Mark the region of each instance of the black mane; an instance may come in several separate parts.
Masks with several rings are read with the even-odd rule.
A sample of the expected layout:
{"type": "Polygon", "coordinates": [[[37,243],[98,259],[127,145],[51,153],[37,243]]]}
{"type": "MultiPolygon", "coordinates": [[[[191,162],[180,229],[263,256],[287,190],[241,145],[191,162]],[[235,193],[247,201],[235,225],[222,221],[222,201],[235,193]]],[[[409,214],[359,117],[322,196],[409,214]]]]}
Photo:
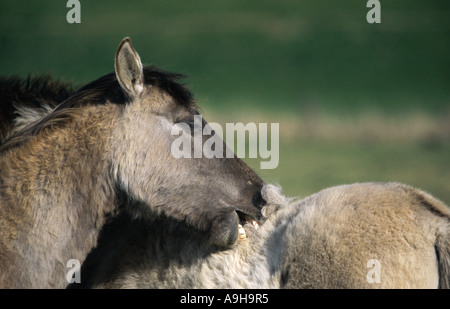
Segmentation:
{"type": "MultiPolygon", "coordinates": [[[[127,100],[117,80],[114,71],[99,78],[74,91],[72,84],[60,81],[52,81],[50,76],[30,77],[24,80],[17,77],[0,77],[0,125],[12,122],[15,104],[20,106],[39,107],[44,103],[56,107],[52,112],[37,122],[28,126],[7,140],[0,148],[0,152],[18,145],[37,133],[44,128],[69,118],[74,108],[80,108],[87,105],[98,104],[103,104],[108,101],[118,104],[126,104],[127,100]]],[[[163,71],[151,65],[143,68],[144,74],[144,84],[156,86],[171,95],[178,104],[188,107],[195,107],[193,96],[189,89],[178,82],[184,75],[163,71]]]]}
{"type": "MultiPolygon", "coordinates": [[[[61,104],[61,108],[79,106],[86,104],[99,103],[103,103],[108,100],[114,103],[122,104],[126,103],[127,100],[120,87],[114,72],[103,76],[94,81],[87,84],[76,91],[73,96],[61,104]]],[[[157,87],[166,92],[174,98],[178,104],[185,106],[192,106],[194,103],[192,92],[183,85],[178,82],[181,79],[185,77],[185,76],[181,74],[171,73],[161,70],[153,66],[148,66],[143,68],[144,76],[144,83],[147,85],[152,85],[157,87]]]]}
{"type": "Polygon", "coordinates": [[[0,140],[4,139],[10,127],[14,125],[13,121],[15,117],[16,107],[25,107],[34,109],[38,109],[45,105],[53,108],[66,99],[74,93],[74,87],[72,83],[61,81],[63,80],[53,80],[50,75],[34,76],[30,75],[26,78],[21,78],[17,76],[0,76],[0,140]]]}

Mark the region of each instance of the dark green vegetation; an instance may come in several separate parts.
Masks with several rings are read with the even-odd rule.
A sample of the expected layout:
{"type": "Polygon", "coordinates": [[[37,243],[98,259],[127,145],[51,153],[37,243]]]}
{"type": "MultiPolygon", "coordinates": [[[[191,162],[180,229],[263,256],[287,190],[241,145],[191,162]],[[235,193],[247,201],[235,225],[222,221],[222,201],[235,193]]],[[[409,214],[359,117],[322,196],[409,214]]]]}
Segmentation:
{"type": "Polygon", "coordinates": [[[283,192],[291,197],[299,195],[304,196],[314,193],[326,187],[342,184],[348,184],[358,182],[387,182],[394,181],[411,185],[433,194],[450,205],[450,178],[449,163],[450,145],[433,148],[415,144],[387,145],[376,143],[363,145],[352,143],[339,143],[301,142],[299,143],[281,143],[280,148],[280,163],[278,168],[274,170],[258,170],[260,160],[253,159],[248,160],[251,166],[257,170],[264,180],[282,184],[283,192]]]}
{"type": "MultiPolygon", "coordinates": [[[[294,137],[285,130],[281,137],[280,164],[277,170],[260,172],[270,180],[278,180],[289,195],[311,193],[330,185],[360,181],[399,181],[421,187],[450,204],[450,128],[444,120],[450,121],[450,5],[449,0],[408,0],[382,1],[382,24],[367,24],[366,19],[366,0],[314,0],[251,1],[241,0],[163,1],[111,0],[81,1],[82,24],[67,24],[65,1],[27,1],[1,0],[0,5],[0,74],[49,73],[82,84],[113,70],[113,57],[118,44],[123,37],[130,36],[144,63],[158,65],[165,69],[190,75],[186,82],[194,91],[200,105],[212,113],[214,121],[234,121],[228,116],[241,110],[240,120],[257,122],[253,114],[273,115],[283,131],[284,114],[305,122],[305,115],[327,115],[335,120],[336,126],[328,130],[340,131],[339,124],[371,111],[402,122],[410,113],[423,114],[427,123],[436,123],[429,138],[417,128],[389,143],[380,138],[367,140],[350,138],[336,141],[332,139],[294,137]]],[[[362,120],[354,130],[363,130],[366,123],[362,120]]],[[[386,131],[386,138],[397,133],[386,131]]]]}

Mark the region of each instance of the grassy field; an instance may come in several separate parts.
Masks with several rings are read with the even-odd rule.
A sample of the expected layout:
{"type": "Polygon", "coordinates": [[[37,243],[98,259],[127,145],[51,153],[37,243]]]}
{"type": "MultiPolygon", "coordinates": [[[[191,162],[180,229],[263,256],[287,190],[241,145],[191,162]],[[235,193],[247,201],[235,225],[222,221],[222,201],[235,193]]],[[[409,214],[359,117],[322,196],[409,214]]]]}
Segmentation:
{"type": "Polygon", "coordinates": [[[400,182],[414,186],[431,193],[450,205],[450,180],[449,161],[450,145],[442,146],[435,148],[429,148],[413,144],[391,145],[378,144],[362,145],[350,143],[297,142],[299,143],[281,143],[280,148],[280,160],[279,167],[274,170],[259,170],[259,160],[253,159],[247,160],[252,167],[257,170],[266,181],[280,184],[285,194],[289,196],[305,196],[330,186],[360,182],[400,182]]]}
{"type": "Polygon", "coordinates": [[[285,194],[292,197],[308,195],[330,186],[360,182],[402,182],[429,192],[450,205],[450,115],[431,116],[421,112],[410,113],[402,117],[392,117],[372,112],[344,117],[317,114],[297,115],[254,113],[250,115],[234,114],[221,115],[211,111],[205,111],[206,119],[219,123],[224,127],[229,122],[279,123],[280,129],[279,166],[275,169],[260,169],[260,162],[268,160],[260,158],[249,159],[248,151],[244,160],[262,176],[265,181],[280,184],[285,194]]]}
{"type": "MultiPolygon", "coordinates": [[[[212,121],[227,122],[280,122],[280,163],[278,169],[259,171],[266,180],[279,182],[288,195],[306,195],[331,185],[361,181],[401,181],[424,189],[450,204],[450,21],[450,2],[446,0],[408,0],[382,1],[382,24],[366,23],[366,1],[356,0],[291,0],[163,1],[111,0],[81,1],[81,24],[67,24],[65,1],[33,0],[25,1],[1,0],[0,5],[0,74],[35,74],[46,73],[79,83],[85,83],[113,70],[114,53],[121,39],[130,36],[144,63],[158,65],[165,69],[190,75],[186,82],[194,91],[199,104],[212,121]]],[[[260,160],[249,160],[256,169],[260,160]]]]}
{"type": "Polygon", "coordinates": [[[11,0],[1,0],[0,5],[0,61],[2,74],[21,74],[51,72],[57,76],[81,82],[86,82],[113,70],[113,56],[119,42],[125,36],[131,37],[144,62],[157,64],[167,69],[189,74],[188,84],[193,88],[202,104],[225,110],[246,105],[251,107],[296,112],[303,106],[312,104],[328,112],[339,113],[372,108],[390,112],[402,112],[404,108],[420,108],[438,114],[448,108],[450,93],[450,55],[448,51],[450,40],[450,3],[445,0],[399,0],[382,3],[382,24],[368,24],[366,2],[359,0],[282,1],[262,0],[258,1],[242,0],[212,1],[207,0],[183,1],[152,0],[143,2],[135,0],[123,1],[113,0],[81,1],[81,24],[67,24],[65,1],[28,0],[26,4],[11,0]]]}

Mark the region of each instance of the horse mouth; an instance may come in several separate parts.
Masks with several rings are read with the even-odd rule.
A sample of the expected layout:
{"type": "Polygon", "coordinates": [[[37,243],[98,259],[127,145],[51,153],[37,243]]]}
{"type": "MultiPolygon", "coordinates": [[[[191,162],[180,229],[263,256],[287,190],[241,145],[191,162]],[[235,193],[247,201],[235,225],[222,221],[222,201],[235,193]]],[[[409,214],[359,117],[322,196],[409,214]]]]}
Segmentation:
{"type": "Polygon", "coordinates": [[[258,229],[259,227],[259,223],[253,217],[242,212],[237,210],[236,213],[237,213],[239,218],[238,233],[238,238],[239,240],[243,240],[247,239],[247,234],[245,229],[254,227],[252,228],[258,229]]]}

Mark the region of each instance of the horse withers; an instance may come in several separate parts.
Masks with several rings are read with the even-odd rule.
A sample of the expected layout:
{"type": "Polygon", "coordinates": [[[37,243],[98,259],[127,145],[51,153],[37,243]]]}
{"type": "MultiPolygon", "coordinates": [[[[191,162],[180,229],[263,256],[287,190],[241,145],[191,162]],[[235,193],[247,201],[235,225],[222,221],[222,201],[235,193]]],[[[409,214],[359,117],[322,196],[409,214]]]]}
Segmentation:
{"type": "MultiPolygon", "coordinates": [[[[171,153],[171,144],[178,137],[171,134],[171,127],[178,122],[193,123],[194,116],[199,114],[190,91],[176,81],[182,76],[161,71],[153,67],[144,67],[130,40],[126,38],[120,44],[115,57],[115,72],[104,76],[73,92],[44,117],[13,134],[0,148],[0,287],[62,287],[66,285],[67,260],[76,259],[82,263],[88,253],[96,244],[98,233],[109,217],[125,211],[136,217],[143,217],[161,214],[180,221],[208,234],[208,244],[221,248],[231,246],[237,240],[239,220],[258,219],[264,202],[261,196],[262,180],[239,158],[209,158],[176,159],[171,153]]],[[[8,91],[2,91],[2,104],[9,100],[4,95],[8,91]]]]}

